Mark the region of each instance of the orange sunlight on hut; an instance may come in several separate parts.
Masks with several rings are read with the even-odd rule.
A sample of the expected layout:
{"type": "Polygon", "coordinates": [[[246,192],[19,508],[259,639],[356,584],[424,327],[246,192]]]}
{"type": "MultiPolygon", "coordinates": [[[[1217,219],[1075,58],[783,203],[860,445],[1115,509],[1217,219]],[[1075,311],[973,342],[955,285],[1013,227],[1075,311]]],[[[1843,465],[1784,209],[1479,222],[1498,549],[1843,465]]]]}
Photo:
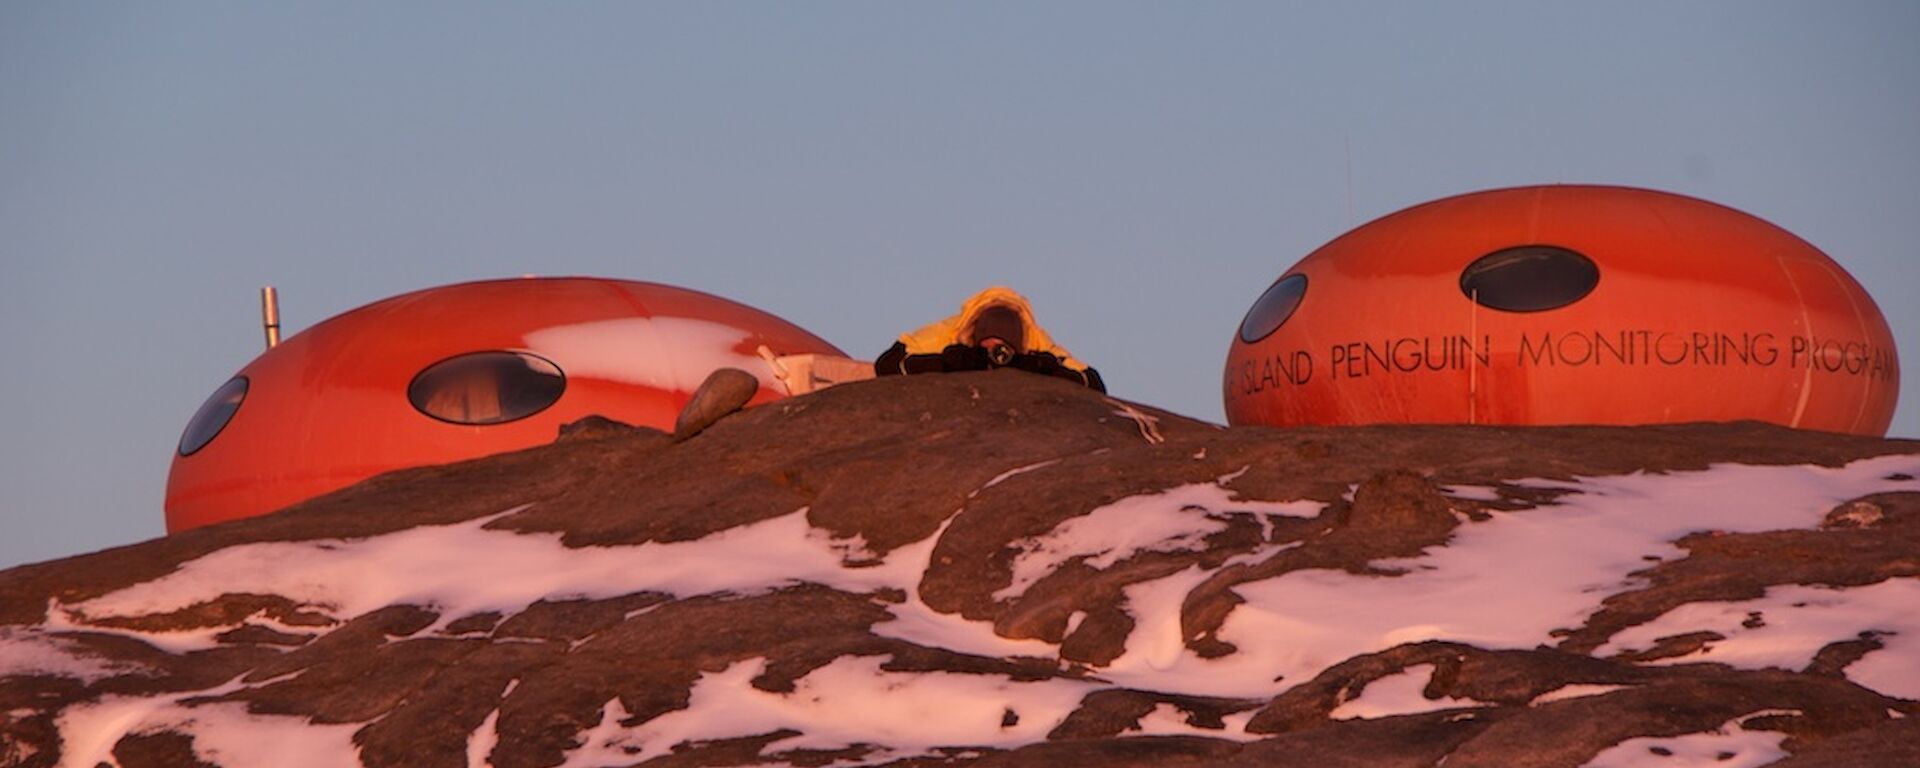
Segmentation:
{"type": "Polygon", "coordinates": [[[1883,436],[1891,421],[1898,390],[1898,360],[1889,326],[1868,293],[1831,258],[1791,233],[1754,216],[1699,199],[1644,189],[1571,185],[1526,187],[1471,193],[1420,205],[1372,221],[1328,243],[1285,272],[1253,305],[1232,340],[1223,385],[1227,418],[1233,424],[1477,423],[1506,425],[1639,424],[1750,419],[1815,430],[1883,436]]]}
{"type": "Polygon", "coordinates": [[[591,414],[670,431],[682,406],[707,375],[720,367],[741,368],[761,378],[756,404],[785,395],[759,350],[763,345],[776,354],[841,354],[833,345],[771,314],[715,296],[662,284],[595,278],[521,278],[444,286],[393,297],[335,316],[271,348],[222,385],[192,418],[183,434],[168,479],[165,508],[168,532],[267,513],[390,470],[463,460],[552,442],[560,426],[591,414]]]}

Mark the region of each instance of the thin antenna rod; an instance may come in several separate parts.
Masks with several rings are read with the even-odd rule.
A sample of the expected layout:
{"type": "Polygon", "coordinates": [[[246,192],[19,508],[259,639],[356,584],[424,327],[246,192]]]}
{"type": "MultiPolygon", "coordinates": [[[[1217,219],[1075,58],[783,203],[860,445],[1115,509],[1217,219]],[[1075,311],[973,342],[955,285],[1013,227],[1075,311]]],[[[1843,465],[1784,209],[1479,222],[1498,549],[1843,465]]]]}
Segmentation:
{"type": "Polygon", "coordinates": [[[277,291],[273,286],[266,286],[261,289],[261,309],[266,348],[271,349],[280,344],[281,330],[277,291]]]}

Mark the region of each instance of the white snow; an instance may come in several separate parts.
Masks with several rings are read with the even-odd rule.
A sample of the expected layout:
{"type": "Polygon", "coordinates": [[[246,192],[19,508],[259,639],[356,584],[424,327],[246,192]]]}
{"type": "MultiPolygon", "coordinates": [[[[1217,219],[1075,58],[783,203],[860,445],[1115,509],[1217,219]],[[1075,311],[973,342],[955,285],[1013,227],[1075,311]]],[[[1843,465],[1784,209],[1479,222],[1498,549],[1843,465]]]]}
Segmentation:
{"type": "Polygon", "coordinates": [[[111,751],[124,735],[173,731],[191,736],[195,753],[206,762],[229,766],[273,765],[282,768],[358,768],[361,764],[352,737],[360,724],[315,724],[305,718],[251,714],[243,703],[219,702],[188,706],[183,700],[219,696],[240,690],[272,684],[285,677],[244,686],[236,679],[216,688],[146,697],[106,696],[95,702],[70,706],[56,721],[62,740],[61,768],[92,768],[103,763],[117,766],[111,751]]]}
{"type": "Polygon", "coordinates": [[[1713,731],[1672,737],[1646,737],[1629,739],[1604,750],[1581,768],[1630,768],[1650,766],[1661,768],[1755,768],[1775,762],[1789,754],[1780,746],[1788,734],[1777,732],[1744,730],[1745,721],[1766,715],[1799,713],[1785,710],[1769,710],[1748,714],[1730,721],[1713,731]],[[1653,749],[1660,749],[1669,754],[1655,753],[1653,749]]]}
{"type": "MultiPolygon", "coordinates": [[[[1157,683],[1181,680],[1180,685],[1161,689],[1221,696],[1216,686],[1202,684],[1216,679],[1227,663],[1201,659],[1187,651],[1180,619],[1180,607],[1188,594],[1212,574],[1196,565],[1163,578],[1129,585],[1122,590],[1126,600],[1125,609],[1136,621],[1128,637],[1123,654],[1102,671],[1103,676],[1123,685],[1154,690],[1157,683]]],[[[1273,692],[1269,683],[1252,688],[1255,692],[1273,692]]],[[[1231,690],[1241,691],[1244,681],[1237,681],[1231,690]]]]}
{"type": "Polygon", "coordinates": [[[989,657],[1028,657],[1055,658],[1059,650],[1058,645],[1035,639],[1015,639],[1003,637],[994,632],[992,622],[969,620],[957,615],[937,612],[920,600],[916,591],[910,591],[911,598],[904,604],[887,606],[895,619],[874,625],[870,630],[877,636],[903,640],[924,646],[989,657]]]}
{"type": "Polygon", "coordinates": [[[1883,646],[1848,667],[1845,674],[1856,683],[1886,695],[1909,699],[1920,698],[1920,615],[1913,608],[1920,605],[1920,579],[1899,578],[1859,587],[1837,588],[1794,584],[1771,587],[1762,598],[1744,601],[1683,604],[1654,620],[1619,632],[1593,655],[1606,656],[1651,647],[1659,637],[1709,630],[1725,636],[1690,655],[1654,660],[1653,664],[1716,662],[1743,668],[1805,669],[1820,649],[1830,643],[1856,639],[1864,631],[1879,631],[1883,646]],[[1742,625],[1756,612],[1764,624],[1750,629],[1742,625]]]}
{"type": "Polygon", "coordinates": [[[358,768],[361,764],[352,736],[363,724],[317,724],[305,718],[251,714],[241,703],[219,703],[188,708],[177,706],[159,717],[180,717],[174,728],[193,736],[195,753],[208,762],[225,766],[275,766],[279,768],[358,768]]]}
{"type": "Polygon", "coordinates": [[[1186,715],[1177,706],[1163,702],[1155,705],[1154,709],[1140,719],[1134,726],[1127,729],[1127,733],[1137,733],[1141,735],[1189,735],[1199,730],[1187,722],[1186,715]]]}
{"type": "MultiPolygon", "coordinates": [[[[693,541],[575,549],[561,545],[559,534],[525,534],[483,528],[492,517],[443,526],[424,526],[363,539],[258,543],[227,548],[187,563],[169,575],[66,608],[86,619],[163,613],[217,598],[243,583],[249,592],[281,595],[343,620],[392,604],[429,606],[442,613],[441,626],[461,616],[494,611],[511,615],[542,599],[604,599],[641,591],[658,591],[681,597],[719,593],[754,594],[808,581],[860,593],[899,584],[903,579],[888,569],[842,567],[844,549],[825,536],[812,535],[804,508],[784,516],[730,529],[693,541]]],[[[209,633],[172,646],[173,652],[214,645],[209,633]]]]}
{"type": "Polygon", "coordinates": [[[1124,402],[1108,398],[1107,402],[1117,407],[1113,414],[1125,417],[1135,422],[1143,439],[1150,444],[1158,444],[1163,443],[1165,439],[1158,427],[1159,418],[1139,410],[1124,402]]]}
{"type": "Polygon", "coordinates": [[[1572,699],[1605,694],[1631,687],[1626,685],[1600,684],[1568,684],[1537,696],[1529,702],[1529,706],[1538,706],[1543,704],[1572,699]]]}
{"type": "MultiPolygon", "coordinates": [[[[482,723],[468,738],[466,753],[468,768],[491,768],[490,755],[499,742],[498,721],[501,711],[500,707],[495,707],[484,719],[482,723]]],[[[503,701],[519,686],[519,678],[510,679],[499,698],[503,701]]]]}
{"type": "Polygon", "coordinates": [[[1084,621],[1087,616],[1086,611],[1074,611],[1069,614],[1063,636],[1071,636],[1084,621]]]}
{"type": "Polygon", "coordinates": [[[12,627],[0,627],[0,680],[17,676],[51,675],[76,679],[87,685],[119,675],[152,673],[146,667],[129,662],[103,659],[81,651],[71,639],[52,634],[42,629],[27,629],[12,627]]]}
{"type": "Polygon", "coordinates": [[[1203,728],[1189,723],[1186,714],[1176,706],[1168,703],[1159,703],[1133,727],[1126,730],[1122,735],[1157,736],[1196,736],[1237,741],[1248,741],[1259,740],[1262,736],[1245,733],[1245,726],[1257,709],[1248,711],[1223,718],[1224,729],[1203,728]]]}
{"type": "Polygon", "coordinates": [[[89,623],[72,608],[53,600],[49,602],[46,621],[38,627],[47,632],[80,632],[121,636],[141,641],[157,649],[176,655],[212,647],[218,644],[217,636],[239,626],[256,625],[292,634],[313,634],[314,627],[292,627],[267,618],[263,609],[233,625],[215,625],[177,630],[137,630],[89,623]]]}
{"type": "MultiPolygon", "coordinates": [[[[1124,588],[1124,609],[1137,620],[1123,654],[1092,679],[1024,683],[983,675],[881,673],[879,657],[843,658],[807,676],[794,694],[771,694],[747,686],[761,662],[743,663],[701,679],[691,709],[630,727],[616,700],[568,764],[631,763],[689,739],[752,735],[790,726],[805,733],[777,749],[875,742],[893,759],[939,746],[1016,746],[1038,740],[1089,691],[1116,686],[1191,695],[1269,698],[1348,658],[1412,641],[1438,638],[1492,648],[1550,645],[1554,628],[1579,626],[1605,597],[1636,585],[1626,574],[1647,566],[1646,557],[1678,558],[1674,539],[1697,530],[1752,531],[1815,527],[1834,504],[1869,493],[1920,487],[1920,482],[1886,480],[1894,472],[1920,476],[1920,456],[1889,456],[1838,468],[1719,466],[1700,472],[1581,479],[1555,504],[1461,524],[1448,546],[1374,565],[1405,571],[1395,578],[1311,569],[1234,587],[1246,602],[1233,610],[1218,634],[1240,651],[1208,661],[1186,649],[1180,607],[1194,588],[1217,572],[1199,566],[1124,588]],[[1003,706],[1015,703],[1019,724],[1002,729],[1003,706]]],[[[603,599],[634,593],[749,595],[807,582],[861,594],[896,588],[907,595],[873,631],[882,636],[984,657],[1058,657],[1056,644],[999,637],[990,623],[934,612],[916,589],[945,528],[867,568],[846,566],[866,545],[812,529],[803,509],[692,541],[569,549],[554,535],[485,530],[489,518],[356,539],[249,544],[214,552],[156,580],[52,611],[45,625],[0,637],[0,671],[42,669],[87,679],[113,672],[45,635],[57,631],[109,632],[140,638],[174,654],[212,646],[224,626],[170,634],[103,629],[91,621],[169,612],[235,592],[278,594],[341,621],[396,603],[432,607],[442,622],[489,610],[511,615],[542,599],[603,599]]],[[[1894,696],[1920,697],[1920,620],[1908,616],[1920,581],[1903,579],[1847,590],[1781,586],[1757,601],[1684,607],[1614,639],[1624,648],[1706,624],[1729,637],[1699,659],[1797,667],[1822,645],[1869,629],[1900,633],[1847,670],[1853,680],[1894,696]],[[1765,628],[1738,627],[1750,609],[1766,615],[1765,628]]],[[[1013,595],[1074,558],[1104,569],[1142,552],[1195,549],[1233,514],[1312,516],[1319,503],[1240,501],[1219,481],[1122,499],[1018,544],[1013,595]]],[[[234,708],[181,705],[198,692],[139,699],[111,697],[67,710],[60,723],[76,763],[91,768],[124,733],[171,727],[191,732],[205,748],[237,763],[253,757],[230,734],[269,733],[259,744],[294,744],[313,765],[350,764],[352,726],[314,726],[296,718],[257,718],[234,708]]],[[[1379,716],[1476,703],[1428,701],[1418,695],[1430,670],[1413,670],[1376,681],[1343,706],[1340,716],[1379,716]]],[[[1755,756],[1777,740],[1743,732],[1682,738],[1682,747],[1720,738],[1755,756]]],[[[1157,712],[1141,723],[1142,734],[1189,726],[1175,713],[1157,712]]],[[[470,757],[482,761],[497,734],[485,723],[469,740],[470,757]]],[[[1535,703],[1603,692],[1601,686],[1566,686],[1535,703]]],[[[1228,562],[1251,563],[1299,543],[1261,546],[1228,562]]],[[[1228,736],[1240,732],[1251,712],[1231,718],[1228,736]]]]}
{"type": "Polygon", "coordinates": [[[886,745],[887,753],[868,757],[889,760],[922,754],[941,746],[1013,747],[1043,740],[1098,684],[1063,680],[1017,682],[1002,676],[940,672],[903,673],[880,670],[887,657],[843,656],[799,679],[791,693],[772,693],[752,687],[749,681],[765,671],[765,658],[738,662],[717,673],[703,675],[693,688],[689,707],[662,715],[632,729],[615,726],[624,710],[611,701],[600,725],[584,734],[584,746],[568,755],[567,768],[642,762],[668,753],[675,744],[764,734],[788,728],[803,734],[772,743],[764,751],[776,752],[797,749],[836,749],[862,743],[886,745]],[[1008,711],[1018,719],[1013,725],[1002,725],[1008,711]]]}
{"type": "Polygon", "coordinates": [[[1031,585],[1075,558],[1100,571],[1142,552],[1190,551],[1204,549],[1204,539],[1229,527],[1222,513],[1245,512],[1259,516],[1276,515],[1311,517],[1323,507],[1318,502],[1300,501],[1283,503],[1236,500],[1232,491],[1215,482],[1184,485],[1164,492],[1128,497],[1098,508],[1085,515],[1064,520],[1047,533],[1013,543],[1019,552],[1014,558],[1012,584],[993,593],[995,600],[1007,600],[1022,594],[1031,585]]]}
{"type": "Polygon", "coordinates": [[[903,640],[925,646],[989,657],[1034,657],[1051,658],[1057,656],[1058,646],[1038,640],[1005,638],[995,632],[990,622],[968,620],[958,615],[937,612],[923,601],[918,588],[920,576],[929,569],[936,544],[955,518],[949,517],[933,535],[919,542],[894,549],[883,565],[869,570],[893,582],[908,594],[905,603],[887,606],[894,619],[872,626],[871,631],[878,636],[903,640]]]}
{"type": "Polygon", "coordinates": [[[864,536],[860,534],[845,538],[834,538],[829,531],[818,529],[810,529],[807,536],[819,540],[842,560],[843,565],[851,565],[857,563],[872,563],[880,559],[878,554],[871,549],[864,536]]]}
{"type": "MultiPolygon", "coordinates": [[[[1360,576],[1338,571],[1295,571],[1271,580],[1241,585],[1234,590],[1248,601],[1230,615],[1218,635],[1243,651],[1224,660],[1248,681],[1261,674],[1301,680],[1347,658],[1409,642],[1440,638],[1489,648],[1528,648],[1553,642],[1552,629],[1580,626],[1605,597],[1635,586],[1625,575],[1646,566],[1645,556],[1676,558],[1684,553],[1670,542],[1699,529],[1744,532],[1815,527],[1834,504],[1868,493],[1914,486],[1911,482],[1885,480],[1890,473],[1920,473],[1920,456],[1891,456],[1859,461],[1842,468],[1718,465],[1706,471],[1584,479],[1555,505],[1509,513],[1493,512],[1490,520],[1459,526],[1449,544],[1414,558],[1378,562],[1374,565],[1408,571],[1399,577],[1360,576]]],[[[1255,692],[1250,681],[1239,695],[1255,692]]]]}
{"type": "MultiPolygon", "coordinates": [[[[641,759],[637,757],[641,748],[627,743],[629,733],[621,724],[632,717],[617,697],[603,704],[600,720],[591,728],[581,733],[577,739],[580,745],[566,753],[566,759],[558,768],[596,768],[635,764],[641,759]]],[[[664,746],[659,752],[666,751],[664,746]]]]}
{"type": "Polygon", "coordinates": [[[736,351],[751,335],[749,331],[713,321],[663,316],[647,318],[622,318],[546,328],[525,335],[528,349],[554,359],[570,377],[594,378],[692,393],[712,371],[728,366],[752,373],[767,387],[783,391],[770,364],[755,353],[736,351]]]}
{"type": "Polygon", "coordinates": [[[1040,470],[1058,463],[1063,459],[1055,458],[1011,469],[1003,472],[986,482],[979,490],[991,488],[1013,477],[1030,472],[1040,470]]]}
{"type": "Polygon", "coordinates": [[[1466,698],[1443,697],[1436,699],[1427,699],[1423,693],[1436,668],[1434,664],[1418,664],[1372,681],[1361,690],[1358,696],[1340,703],[1328,716],[1335,720],[1387,717],[1466,707],[1490,706],[1488,703],[1466,698]]]}

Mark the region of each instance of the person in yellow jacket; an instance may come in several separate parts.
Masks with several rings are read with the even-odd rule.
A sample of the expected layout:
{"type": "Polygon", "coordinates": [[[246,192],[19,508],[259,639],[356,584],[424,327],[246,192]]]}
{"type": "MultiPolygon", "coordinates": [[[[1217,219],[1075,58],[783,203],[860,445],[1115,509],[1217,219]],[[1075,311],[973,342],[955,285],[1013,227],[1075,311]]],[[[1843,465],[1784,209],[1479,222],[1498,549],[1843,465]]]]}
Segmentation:
{"type": "Polygon", "coordinates": [[[1026,299],[1007,287],[993,286],[966,300],[959,314],[905,334],[874,362],[876,375],[891,375],[982,370],[1005,367],[1064,378],[1105,393],[1106,389],[1097,371],[1072,357],[1037,324],[1026,299]]]}

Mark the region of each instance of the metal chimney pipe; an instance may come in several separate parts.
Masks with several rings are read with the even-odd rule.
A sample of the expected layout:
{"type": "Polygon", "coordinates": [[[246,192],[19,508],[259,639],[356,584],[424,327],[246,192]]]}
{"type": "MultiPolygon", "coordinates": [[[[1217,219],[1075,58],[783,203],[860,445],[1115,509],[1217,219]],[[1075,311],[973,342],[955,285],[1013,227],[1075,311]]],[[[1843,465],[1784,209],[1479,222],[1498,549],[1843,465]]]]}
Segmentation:
{"type": "Polygon", "coordinates": [[[267,350],[271,349],[280,343],[281,331],[277,291],[273,286],[266,286],[261,289],[262,318],[267,350]]]}

